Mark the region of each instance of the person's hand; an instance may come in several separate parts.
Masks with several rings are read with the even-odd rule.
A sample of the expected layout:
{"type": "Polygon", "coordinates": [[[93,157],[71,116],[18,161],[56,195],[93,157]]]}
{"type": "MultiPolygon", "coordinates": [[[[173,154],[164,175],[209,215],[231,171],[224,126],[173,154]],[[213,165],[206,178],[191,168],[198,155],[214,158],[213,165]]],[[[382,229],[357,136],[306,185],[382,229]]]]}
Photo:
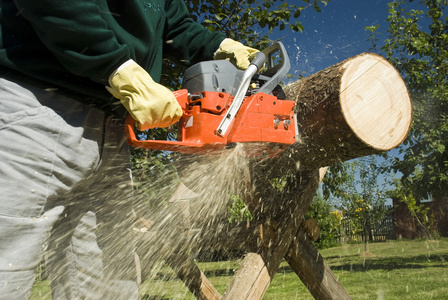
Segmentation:
{"type": "Polygon", "coordinates": [[[247,69],[250,64],[250,61],[255,57],[259,50],[245,46],[241,43],[228,38],[224,39],[219,48],[215,53],[214,58],[216,60],[223,59],[227,59],[238,68],[243,70],[247,69]]]}
{"type": "Polygon", "coordinates": [[[110,87],[106,87],[109,92],[116,98],[120,100],[122,104],[127,110],[134,120],[135,119],[140,130],[145,130],[157,127],[167,127],[177,122],[182,115],[182,109],[172,92],[165,87],[155,82],[148,73],[133,60],[129,60],[117,69],[109,78],[109,83],[110,87]]]}

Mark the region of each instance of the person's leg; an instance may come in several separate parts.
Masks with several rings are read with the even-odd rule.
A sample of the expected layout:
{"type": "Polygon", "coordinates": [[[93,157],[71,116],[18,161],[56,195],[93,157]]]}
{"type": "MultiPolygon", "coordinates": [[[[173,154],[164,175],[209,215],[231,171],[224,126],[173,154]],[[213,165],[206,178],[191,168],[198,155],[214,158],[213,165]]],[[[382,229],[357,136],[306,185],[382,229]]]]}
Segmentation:
{"type": "Polygon", "coordinates": [[[104,274],[111,283],[108,291],[110,295],[119,300],[138,299],[138,290],[136,282],[137,276],[135,261],[136,236],[133,230],[136,220],[138,207],[144,203],[133,190],[130,160],[130,150],[125,136],[122,122],[117,122],[109,118],[105,125],[106,130],[103,154],[103,161],[97,172],[101,179],[102,186],[99,188],[105,192],[97,199],[98,239],[98,243],[103,252],[104,274]]]}
{"type": "Polygon", "coordinates": [[[123,125],[108,118],[105,124],[104,139],[102,146],[101,162],[96,170],[73,190],[70,205],[56,224],[50,240],[50,254],[48,264],[52,281],[53,299],[72,299],[81,294],[83,299],[138,299],[138,289],[135,281],[136,275],[134,260],[134,235],[132,231],[134,220],[133,204],[134,198],[131,181],[129,165],[129,150],[123,132],[123,125]],[[64,229],[70,222],[75,223],[64,229]],[[74,230],[71,234],[70,228],[74,230]]]}
{"type": "Polygon", "coordinates": [[[136,198],[138,194],[133,191],[130,161],[130,151],[124,133],[123,124],[110,119],[108,119],[105,125],[105,139],[101,164],[96,173],[98,180],[95,180],[94,188],[95,186],[95,210],[98,221],[98,243],[103,251],[104,269],[106,278],[119,279],[135,280],[136,276],[134,261],[134,256],[136,237],[133,229],[136,219],[136,211],[138,204],[144,203],[136,198]]]}
{"type": "Polygon", "coordinates": [[[46,265],[48,276],[51,281],[53,299],[101,299],[101,289],[103,277],[102,253],[97,244],[96,233],[96,217],[94,213],[89,211],[83,214],[79,214],[77,218],[71,218],[70,213],[65,212],[56,223],[52,232],[52,236],[48,253],[46,255],[46,265]]]}
{"type": "Polygon", "coordinates": [[[0,242],[0,295],[6,299],[27,299],[34,280],[36,268],[41,260],[51,229],[67,206],[65,195],[84,178],[93,172],[99,164],[99,145],[97,141],[102,139],[103,114],[100,112],[95,116],[85,110],[86,106],[61,98],[57,95],[0,78],[0,242]],[[42,102],[56,102],[62,111],[73,111],[72,115],[66,118],[61,116],[57,109],[42,105],[42,102]],[[91,130],[83,128],[83,124],[97,122],[99,117],[100,128],[92,127],[91,130]]]}

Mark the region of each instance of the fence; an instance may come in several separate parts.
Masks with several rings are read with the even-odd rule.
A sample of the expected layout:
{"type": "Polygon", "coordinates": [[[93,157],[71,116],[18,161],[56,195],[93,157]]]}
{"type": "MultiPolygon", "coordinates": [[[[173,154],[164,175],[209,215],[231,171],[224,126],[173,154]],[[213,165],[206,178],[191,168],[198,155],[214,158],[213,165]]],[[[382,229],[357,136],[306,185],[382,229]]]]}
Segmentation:
{"type": "Polygon", "coordinates": [[[389,205],[384,207],[387,212],[385,216],[380,220],[376,221],[371,220],[367,228],[367,233],[366,237],[362,228],[353,224],[352,220],[344,218],[341,223],[341,242],[358,241],[362,241],[367,237],[368,240],[373,241],[382,241],[394,239],[396,238],[394,221],[393,206],[389,205]]]}

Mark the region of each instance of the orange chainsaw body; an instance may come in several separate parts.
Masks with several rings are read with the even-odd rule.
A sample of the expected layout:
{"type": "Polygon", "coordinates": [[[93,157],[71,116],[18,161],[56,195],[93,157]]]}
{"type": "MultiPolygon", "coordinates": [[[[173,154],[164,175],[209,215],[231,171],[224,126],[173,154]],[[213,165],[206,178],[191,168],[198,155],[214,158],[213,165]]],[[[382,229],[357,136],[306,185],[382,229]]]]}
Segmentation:
{"type": "Polygon", "coordinates": [[[176,98],[183,110],[183,115],[178,125],[178,141],[154,140],[137,140],[134,129],[134,120],[128,116],[125,126],[128,141],[131,146],[156,150],[173,151],[189,154],[214,154],[236,143],[245,143],[252,155],[259,155],[265,152],[272,156],[286,146],[295,143],[295,118],[294,111],[295,101],[279,100],[274,96],[269,94],[259,93],[244,98],[242,105],[232,122],[229,129],[224,135],[220,135],[216,130],[225,116],[233,100],[233,96],[227,93],[207,91],[192,96],[185,89],[174,92],[176,98]]]}

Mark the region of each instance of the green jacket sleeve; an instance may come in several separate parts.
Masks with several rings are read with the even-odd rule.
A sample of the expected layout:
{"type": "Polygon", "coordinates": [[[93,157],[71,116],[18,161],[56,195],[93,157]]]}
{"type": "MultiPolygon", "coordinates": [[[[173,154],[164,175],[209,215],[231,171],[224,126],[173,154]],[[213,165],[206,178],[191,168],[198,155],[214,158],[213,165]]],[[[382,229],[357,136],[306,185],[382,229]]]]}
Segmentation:
{"type": "Polygon", "coordinates": [[[68,71],[76,75],[89,78],[94,81],[104,84],[112,71],[129,58],[129,50],[126,45],[120,44],[117,40],[114,33],[109,30],[102,16],[102,11],[94,1],[84,0],[13,0],[24,18],[28,20],[42,42],[68,71]]]}
{"type": "Polygon", "coordinates": [[[190,18],[189,13],[185,4],[182,0],[166,0],[167,23],[165,27],[165,33],[166,45],[165,54],[176,59],[187,66],[201,61],[213,59],[213,55],[225,37],[224,33],[216,32],[212,32],[200,24],[196,23],[190,18]]]}

